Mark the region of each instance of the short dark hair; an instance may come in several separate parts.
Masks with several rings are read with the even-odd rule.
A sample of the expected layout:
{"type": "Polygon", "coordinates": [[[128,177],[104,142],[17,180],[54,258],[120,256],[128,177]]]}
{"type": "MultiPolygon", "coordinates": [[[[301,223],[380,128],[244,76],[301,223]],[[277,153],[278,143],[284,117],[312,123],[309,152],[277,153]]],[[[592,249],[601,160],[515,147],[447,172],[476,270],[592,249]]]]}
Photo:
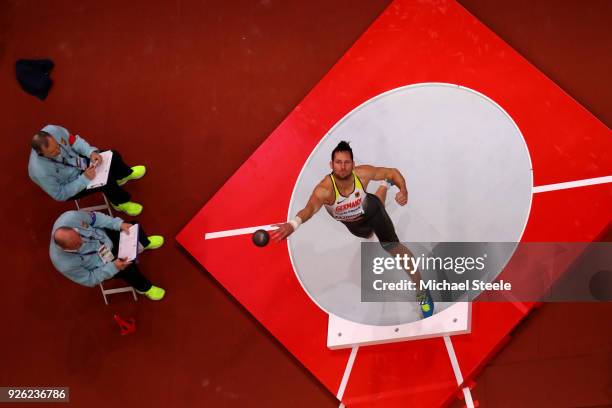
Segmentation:
{"type": "Polygon", "coordinates": [[[48,138],[52,136],[50,134],[46,132],[41,130],[36,133],[33,138],[31,142],[31,146],[33,150],[35,150],[38,154],[42,154],[42,149],[48,147],[49,143],[48,138]]]}
{"type": "Polygon", "coordinates": [[[344,141],[341,141],[333,150],[331,154],[331,158],[333,162],[334,158],[334,157],[337,152],[347,152],[351,155],[351,160],[353,160],[353,152],[348,142],[344,141]]]}

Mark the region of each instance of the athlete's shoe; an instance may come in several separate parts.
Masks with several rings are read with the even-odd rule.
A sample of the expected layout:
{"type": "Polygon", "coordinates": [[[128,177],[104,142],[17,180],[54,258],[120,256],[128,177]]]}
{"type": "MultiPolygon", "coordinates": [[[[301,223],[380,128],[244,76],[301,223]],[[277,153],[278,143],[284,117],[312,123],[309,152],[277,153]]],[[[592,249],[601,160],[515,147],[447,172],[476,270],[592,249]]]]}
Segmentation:
{"type": "Polygon", "coordinates": [[[163,298],[165,294],[165,290],[159,287],[154,286],[152,285],[150,289],[148,291],[144,292],[143,292],[136,290],[138,293],[144,295],[150,299],[153,300],[157,301],[162,299],[163,298]]]}
{"type": "Polygon", "coordinates": [[[121,211],[131,216],[135,216],[139,215],[142,211],[144,207],[140,204],[129,201],[128,202],[117,205],[112,204],[113,208],[118,211],[121,211]]]}
{"type": "Polygon", "coordinates": [[[386,179],[380,184],[385,186],[389,189],[393,186],[395,185],[391,179],[386,179]]]}
{"type": "Polygon", "coordinates": [[[142,178],[146,173],[146,167],[142,165],[138,165],[138,166],[131,167],[132,173],[129,175],[119,180],[117,180],[117,185],[121,186],[125,184],[130,180],[134,180],[142,178]]]}
{"type": "Polygon", "coordinates": [[[151,250],[160,248],[164,243],[164,240],[163,236],[157,235],[153,235],[155,236],[150,236],[148,237],[149,241],[149,243],[145,248],[144,246],[144,250],[151,250]]]}
{"type": "Polygon", "coordinates": [[[434,309],[434,303],[432,299],[429,291],[428,291],[417,294],[417,299],[423,318],[427,318],[433,315],[434,309]]]}

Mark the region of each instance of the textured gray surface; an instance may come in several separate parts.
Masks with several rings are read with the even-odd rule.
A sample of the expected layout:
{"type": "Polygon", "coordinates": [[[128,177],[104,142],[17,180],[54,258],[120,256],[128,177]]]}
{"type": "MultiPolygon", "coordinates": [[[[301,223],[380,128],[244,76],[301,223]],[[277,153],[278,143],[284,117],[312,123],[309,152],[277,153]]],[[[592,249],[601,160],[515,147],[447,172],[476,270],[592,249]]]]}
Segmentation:
{"type": "MultiPolygon", "coordinates": [[[[356,163],[398,168],[406,178],[410,201],[404,208],[397,205],[393,198],[398,189],[392,188],[387,197],[386,208],[395,225],[400,240],[408,242],[460,242],[467,241],[516,242],[520,239],[530,211],[532,180],[530,159],[522,135],[510,117],[495,103],[474,91],[447,84],[423,84],[399,88],[378,96],[356,108],[333,127],[315,149],[305,165],[295,187],[289,212],[291,218],[304,206],[314,187],[329,171],[330,153],[340,140],[350,140],[356,163]]],[[[341,223],[334,221],[325,211],[321,211],[289,238],[289,249],[296,274],[308,294],[325,311],[355,322],[380,325],[412,322],[420,317],[413,304],[360,303],[360,239],[351,235],[341,223]]],[[[378,186],[378,182],[372,182],[367,191],[374,192],[378,186]]]]}

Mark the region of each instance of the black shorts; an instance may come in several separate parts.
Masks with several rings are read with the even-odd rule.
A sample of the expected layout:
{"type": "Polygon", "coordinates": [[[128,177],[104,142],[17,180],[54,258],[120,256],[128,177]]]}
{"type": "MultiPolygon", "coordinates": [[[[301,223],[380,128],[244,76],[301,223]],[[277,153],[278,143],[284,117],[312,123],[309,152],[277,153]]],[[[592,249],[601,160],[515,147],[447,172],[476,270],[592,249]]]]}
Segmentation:
{"type": "Polygon", "coordinates": [[[364,204],[364,214],[361,219],[351,222],[342,222],[353,235],[363,238],[369,238],[373,232],[376,235],[382,246],[387,251],[392,249],[400,242],[395,231],[394,226],[383,204],[377,196],[367,192],[364,204]]]}

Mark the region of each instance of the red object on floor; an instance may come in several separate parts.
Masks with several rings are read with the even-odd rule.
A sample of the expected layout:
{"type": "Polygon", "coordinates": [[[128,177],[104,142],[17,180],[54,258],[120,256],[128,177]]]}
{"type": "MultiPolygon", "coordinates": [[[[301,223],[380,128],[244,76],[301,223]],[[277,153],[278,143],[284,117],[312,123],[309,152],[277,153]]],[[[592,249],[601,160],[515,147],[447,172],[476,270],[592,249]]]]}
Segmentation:
{"type": "MultiPolygon", "coordinates": [[[[350,350],[330,350],[326,348],[327,315],[312,302],[295,277],[285,244],[268,246],[264,251],[252,245],[248,235],[204,241],[204,233],[270,224],[285,220],[294,184],[304,163],[315,146],[334,124],[356,107],[376,95],[404,85],[426,82],[454,83],[481,92],[496,101],[514,120],[523,134],[532,160],[535,186],[612,175],[612,164],[606,156],[611,147],[609,130],[601,123],[454,1],[422,2],[402,0],[394,2],[182,231],[177,237],[178,241],[297,358],[334,394],[338,392],[350,350]],[[249,192],[247,205],[235,205],[245,202],[245,192],[249,192]]],[[[351,407],[440,406],[454,396],[458,387],[443,341],[439,338],[360,348],[342,400],[351,407]]],[[[530,215],[522,241],[592,241],[610,220],[607,211],[612,205],[609,184],[534,194],[530,215]]],[[[464,379],[471,378],[529,311],[533,304],[491,303],[474,303],[471,334],[451,338],[464,379]]]]}
{"type": "Polygon", "coordinates": [[[135,319],[132,318],[124,319],[115,313],[114,318],[114,319],[120,327],[122,336],[125,335],[133,333],[136,331],[135,319]]]}

